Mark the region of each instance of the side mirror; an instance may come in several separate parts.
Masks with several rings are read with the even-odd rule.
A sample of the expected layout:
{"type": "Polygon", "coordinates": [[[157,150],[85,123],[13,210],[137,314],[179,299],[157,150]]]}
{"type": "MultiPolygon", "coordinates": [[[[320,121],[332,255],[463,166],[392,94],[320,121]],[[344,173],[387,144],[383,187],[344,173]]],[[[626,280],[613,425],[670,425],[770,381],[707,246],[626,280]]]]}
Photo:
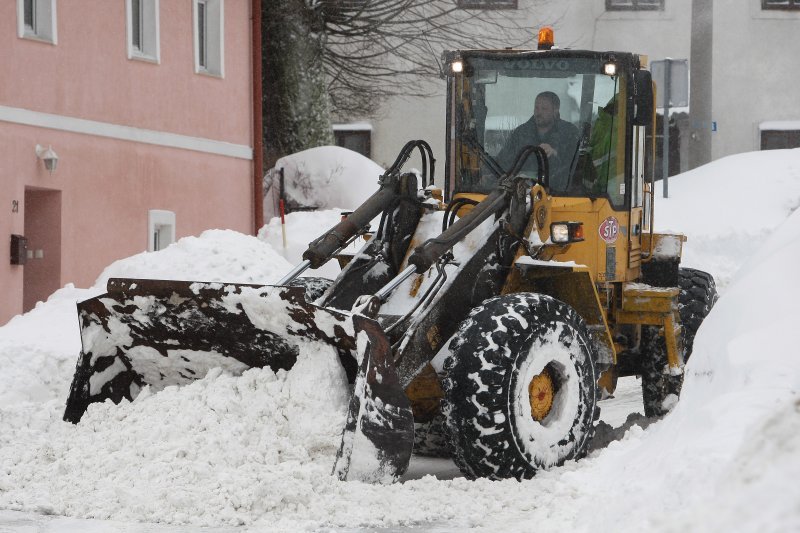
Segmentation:
{"type": "Polygon", "coordinates": [[[633,94],[634,108],[632,120],[633,124],[639,126],[647,126],[651,124],[654,110],[654,99],[652,77],[650,72],[645,70],[636,70],[633,74],[633,94]]]}

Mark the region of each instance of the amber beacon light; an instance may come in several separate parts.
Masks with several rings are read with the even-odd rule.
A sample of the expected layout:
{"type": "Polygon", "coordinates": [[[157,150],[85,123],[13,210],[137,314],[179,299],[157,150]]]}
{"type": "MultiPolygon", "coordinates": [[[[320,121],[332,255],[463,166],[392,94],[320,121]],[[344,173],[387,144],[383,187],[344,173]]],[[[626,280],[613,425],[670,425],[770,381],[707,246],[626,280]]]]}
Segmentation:
{"type": "Polygon", "coordinates": [[[554,45],[554,32],[552,26],[544,26],[539,30],[538,35],[538,50],[547,50],[551,49],[554,45]]]}

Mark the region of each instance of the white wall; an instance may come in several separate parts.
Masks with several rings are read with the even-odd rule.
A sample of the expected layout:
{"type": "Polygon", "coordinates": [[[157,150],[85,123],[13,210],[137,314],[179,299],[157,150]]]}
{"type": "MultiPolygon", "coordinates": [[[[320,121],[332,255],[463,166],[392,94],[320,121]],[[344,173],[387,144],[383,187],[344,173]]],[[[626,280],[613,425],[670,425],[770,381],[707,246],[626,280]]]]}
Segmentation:
{"type": "MultiPolygon", "coordinates": [[[[392,164],[404,144],[410,140],[423,139],[431,145],[436,162],[436,177],[441,177],[444,167],[445,125],[445,80],[440,80],[441,93],[437,96],[428,98],[391,98],[385,105],[382,117],[370,120],[373,125],[372,148],[372,159],[385,168],[392,164]]],[[[405,168],[419,167],[419,160],[416,151],[405,168]]]]}
{"type": "Polygon", "coordinates": [[[718,131],[712,135],[712,155],[714,159],[740,152],[760,149],[759,123],[768,120],[800,120],[800,99],[798,92],[800,81],[800,12],[762,11],[760,0],[740,0],[717,0],[714,4],[714,65],[713,120],[717,121],[718,131]]]}

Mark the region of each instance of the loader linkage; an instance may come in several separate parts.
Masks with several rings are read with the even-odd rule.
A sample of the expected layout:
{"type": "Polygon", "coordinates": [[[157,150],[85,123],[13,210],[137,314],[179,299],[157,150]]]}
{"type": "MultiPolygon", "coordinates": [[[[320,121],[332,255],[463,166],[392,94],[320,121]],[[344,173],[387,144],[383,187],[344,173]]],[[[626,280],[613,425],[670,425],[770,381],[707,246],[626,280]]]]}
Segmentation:
{"type": "Polygon", "coordinates": [[[297,340],[315,340],[334,347],[346,369],[356,362],[355,389],[334,470],[341,480],[356,479],[372,482],[393,482],[408,466],[413,440],[413,419],[409,403],[401,387],[392,360],[388,342],[377,323],[367,318],[315,306],[307,302],[302,288],[158,280],[129,280],[111,279],[106,294],[79,304],[83,349],[78,362],[64,416],[65,421],[78,423],[91,403],[110,399],[116,403],[125,399],[132,401],[146,384],[156,391],[171,385],[182,385],[203,377],[210,368],[217,367],[239,372],[252,367],[290,370],[298,357],[297,340]]]}
{"type": "MultiPolygon", "coordinates": [[[[415,148],[419,148],[424,162],[423,185],[427,180],[428,162],[432,173],[434,164],[430,148],[424,141],[408,142],[390,169],[380,177],[380,189],[348,217],[310,244],[302,263],[280,281],[278,286],[143,279],[109,279],[107,293],[78,304],[82,347],[63,419],[77,424],[92,402],[133,400],[145,385],[157,391],[171,385],[182,385],[203,377],[216,366],[238,373],[252,367],[290,370],[297,360],[299,342],[315,341],[334,347],[355,391],[348,409],[348,417],[333,472],[341,479],[358,479],[371,482],[392,482],[404,472],[410,459],[413,440],[413,416],[394,367],[390,345],[377,322],[331,306],[321,307],[307,302],[303,288],[287,286],[309,267],[319,268],[365,231],[374,217],[398,212],[400,202],[419,203],[416,176],[399,172],[415,148]]],[[[413,230],[420,215],[416,213],[410,225],[397,222],[406,233],[413,230]]],[[[399,256],[399,246],[396,250],[377,254],[399,256]]],[[[344,300],[354,300],[357,295],[345,296],[344,300]]],[[[374,242],[381,243],[381,230],[374,242]]]]}

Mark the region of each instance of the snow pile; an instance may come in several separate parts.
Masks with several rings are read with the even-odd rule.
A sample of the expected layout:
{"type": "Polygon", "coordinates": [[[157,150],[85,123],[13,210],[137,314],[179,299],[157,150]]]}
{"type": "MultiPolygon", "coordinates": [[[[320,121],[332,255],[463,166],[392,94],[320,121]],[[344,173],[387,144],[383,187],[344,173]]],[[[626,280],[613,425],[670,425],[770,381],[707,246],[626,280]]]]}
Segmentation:
{"type": "Polygon", "coordinates": [[[95,287],[104,289],[109,278],[115,277],[126,278],[167,279],[201,281],[218,281],[234,283],[273,283],[291,270],[292,266],[270,246],[266,245],[257,238],[229,230],[207,230],[198,237],[186,237],[158,252],[145,252],[114,262],[103,271],[95,283],[95,287]]]}
{"type": "Polygon", "coordinates": [[[778,229],[734,279],[697,334],[680,401],[670,415],[631,442],[615,443],[597,457],[593,465],[579,471],[582,484],[601,495],[585,510],[601,524],[611,525],[622,515],[627,523],[622,530],[705,531],[800,531],[800,486],[796,482],[800,473],[800,359],[797,352],[800,336],[795,325],[800,321],[800,285],[784,282],[792,278],[800,258],[800,209],[778,229]],[[608,491],[609,479],[621,484],[608,491]]]}
{"type": "Polygon", "coordinates": [[[108,279],[112,277],[125,277],[155,279],[173,279],[251,283],[272,283],[287,273],[292,266],[270,246],[256,238],[231,231],[210,230],[197,237],[186,237],[162,251],[141,253],[118,261],[106,268],[91,289],[78,289],[69,285],[50,296],[46,303],[40,303],[29,313],[15,317],[0,330],[0,365],[4,369],[0,381],[0,406],[24,402],[44,402],[51,399],[65,401],[81,346],[77,318],[76,303],[103,293],[108,279]]]}
{"type": "Polygon", "coordinates": [[[658,231],[673,231],[687,235],[689,240],[684,245],[682,265],[704,269],[714,274],[718,285],[723,291],[744,260],[753,254],[788,215],[800,206],[800,149],[743,153],[726,157],[669,179],[669,198],[664,200],[662,182],[656,182],[655,226],[658,231]]]}
{"type": "Polygon", "coordinates": [[[776,531],[799,531],[800,526],[800,451],[800,333],[797,328],[800,318],[800,286],[794,282],[800,260],[800,210],[795,210],[791,217],[774,232],[735,276],[730,288],[714,308],[695,339],[695,354],[690,363],[682,397],[673,417],[666,421],[664,431],[687,431],[696,436],[706,434],[684,449],[687,455],[707,458],[707,465],[716,463],[721,473],[717,490],[698,501],[693,519],[718,529],[756,529],[763,519],[760,515],[774,517],[770,527],[776,531]],[[701,512],[703,506],[724,509],[727,513],[715,515],[701,512]]]}
{"type": "MultiPolygon", "coordinates": [[[[285,195],[287,202],[291,205],[321,209],[343,208],[354,209],[375,192],[378,188],[378,178],[385,170],[369,159],[353,151],[337,146],[326,146],[307,150],[281,158],[276,162],[275,169],[283,169],[285,195]]],[[[279,172],[268,173],[269,179],[265,196],[265,207],[273,213],[277,213],[277,201],[279,197],[279,172]]]]}
{"type": "MultiPolygon", "coordinates": [[[[47,302],[39,302],[33,311],[15,317],[0,329],[0,408],[23,402],[45,402],[54,398],[65,399],[80,349],[80,341],[75,302],[96,296],[102,291],[91,289],[77,289],[69,285],[50,296],[47,302]]],[[[0,424],[0,432],[5,432],[5,428],[0,424]]],[[[0,410],[0,423],[4,412],[0,410]]]]}
{"type": "MultiPolygon", "coordinates": [[[[283,238],[280,218],[273,218],[258,232],[258,238],[280,253],[292,265],[298,265],[302,260],[302,254],[307,248],[309,243],[320,237],[323,233],[337,224],[341,220],[342,212],[341,208],[308,212],[296,212],[285,215],[285,228],[287,239],[287,247],[283,248],[283,238]]],[[[307,275],[326,277],[333,280],[340,271],[337,261],[332,261],[315,271],[308,271],[307,275]]],[[[373,229],[377,230],[377,224],[373,229]]],[[[362,245],[364,241],[359,241],[362,245]]]]}
{"type": "Polygon", "coordinates": [[[293,372],[253,369],[236,378],[213,369],[206,378],[181,388],[171,387],[151,396],[146,388],[133,403],[92,405],[78,426],[60,422],[63,403],[58,400],[5,412],[6,430],[0,436],[0,507],[105,519],[158,521],[212,525],[240,525],[282,509],[307,505],[317,489],[333,483],[330,473],[345,417],[348,398],[346,378],[334,350],[310,346],[304,347],[293,372]]]}

